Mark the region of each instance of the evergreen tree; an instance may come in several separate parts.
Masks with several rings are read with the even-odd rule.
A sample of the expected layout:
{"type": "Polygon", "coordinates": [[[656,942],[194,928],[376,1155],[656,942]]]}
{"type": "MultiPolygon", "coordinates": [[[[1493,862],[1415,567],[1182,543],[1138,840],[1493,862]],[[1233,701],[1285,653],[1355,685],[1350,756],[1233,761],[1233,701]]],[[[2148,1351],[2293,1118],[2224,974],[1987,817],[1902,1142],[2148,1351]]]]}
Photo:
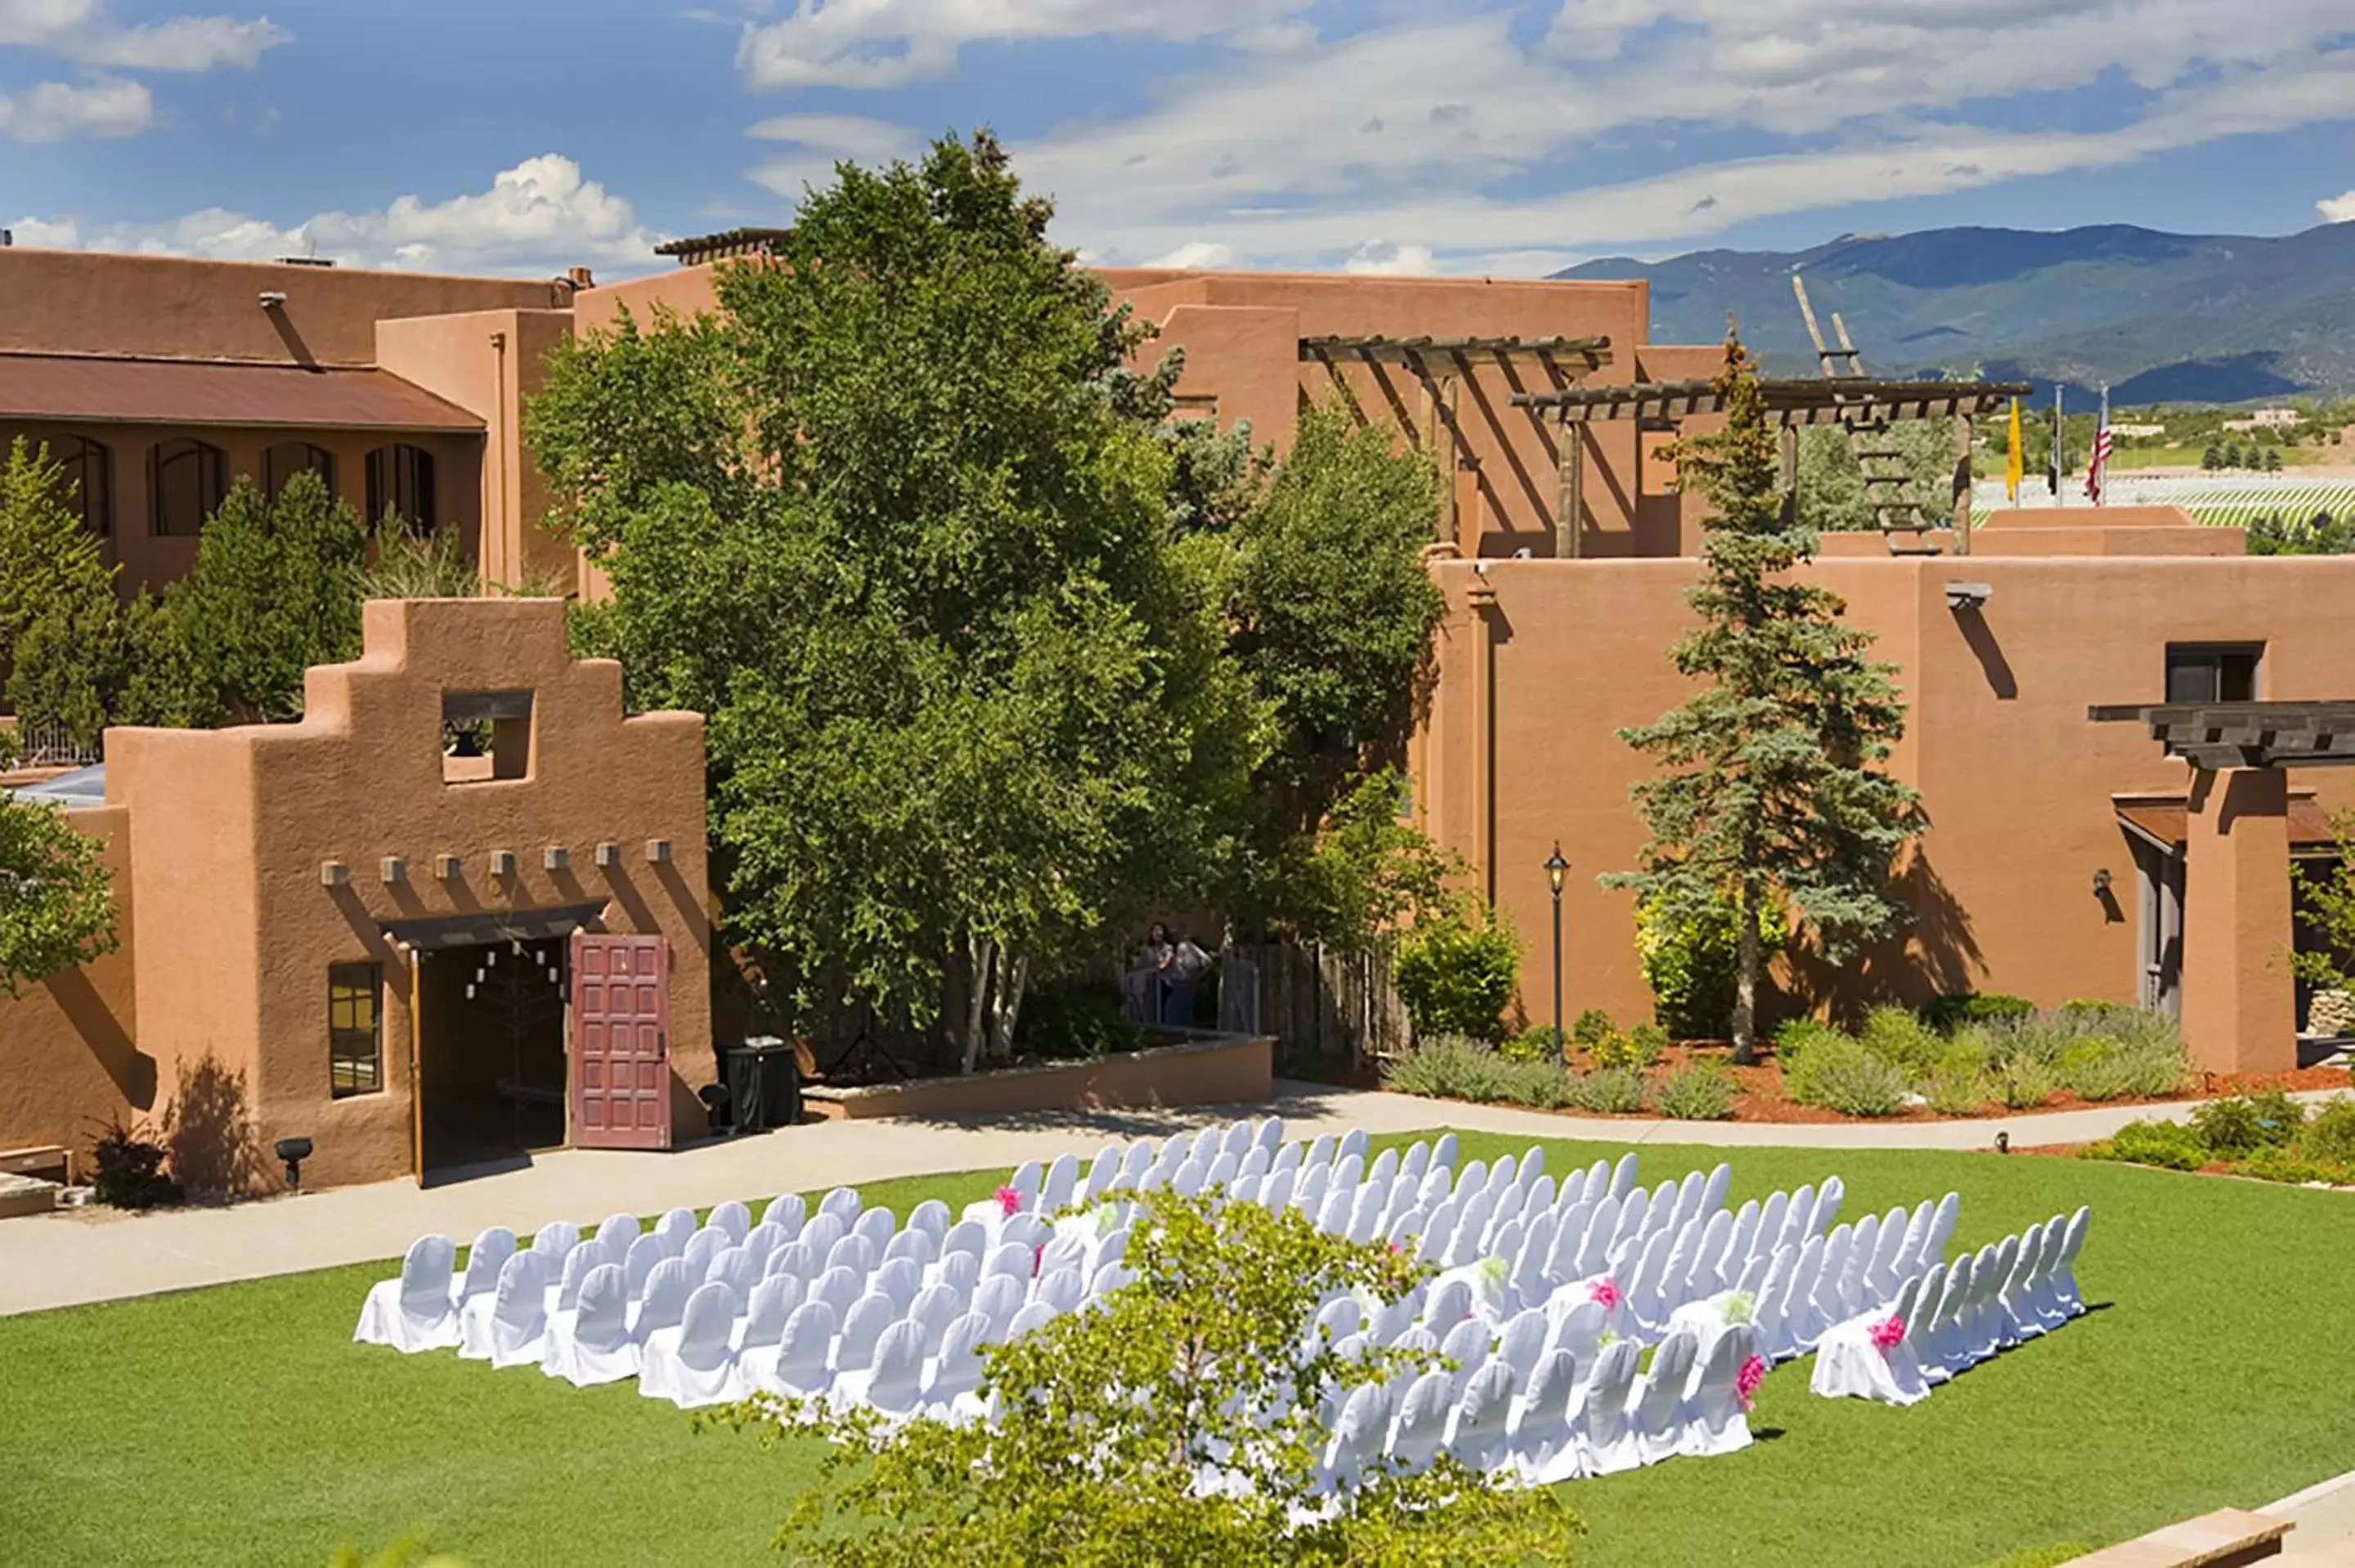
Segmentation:
{"type": "Polygon", "coordinates": [[[313,665],[353,658],[359,649],[359,577],[367,539],[352,508],[332,498],[316,473],[296,474],[271,502],[249,478],[240,478],[217,513],[204,524],[194,572],[165,600],[199,680],[193,706],[212,708],[240,722],[292,720],[302,713],[304,670],[313,665]]]}
{"type": "Polygon", "coordinates": [[[97,543],[68,503],[71,494],[59,466],[21,438],[13,442],[0,474],[0,677],[11,705],[30,729],[57,729],[70,745],[92,747],[105,726],[109,694],[119,680],[120,654],[112,568],[104,566],[97,543]]]}
{"type": "Polygon", "coordinates": [[[1794,575],[1814,556],[1815,532],[1784,518],[1776,443],[1751,360],[1731,331],[1717,386],[1727,400],[1726,427],[1718,434],[1679,441],[1672,452],[1683,482],[1704,493],[1716,511],[1705,526],[1701,581],[1686,595],[1700,623],[1670,651],[1678,670],[1700,684],[1686,704],[1621,737],[1663,768],[1631,791],[1650,832],[1638,870],[1605,879],[1635,889],[1647,908],[1674,915],[1731,905],[1738,940],[1736,996],[1731,1025],[1738,1062],[1754,1059],[1756,985],[1765,955],[1756,916],[1779,896],[1829,959],[1839,959],[1853,943],[1888,931],[1902,916],[1886,889],[1892,858],[1923,824],[1915,793],[1884,769],[1902,729],[1903,707],[1889,665],[1868,658],[1872,635],[1848,623],[1840,598],[1794,575]]]}
{"type": "Polygon", "coordinates": [[[2200,467],[2204,471],[2219,471],[2223,466],[2222,452],[2219,446],[2211,442],[2203,449],[2200,460],[2200,467]]]}

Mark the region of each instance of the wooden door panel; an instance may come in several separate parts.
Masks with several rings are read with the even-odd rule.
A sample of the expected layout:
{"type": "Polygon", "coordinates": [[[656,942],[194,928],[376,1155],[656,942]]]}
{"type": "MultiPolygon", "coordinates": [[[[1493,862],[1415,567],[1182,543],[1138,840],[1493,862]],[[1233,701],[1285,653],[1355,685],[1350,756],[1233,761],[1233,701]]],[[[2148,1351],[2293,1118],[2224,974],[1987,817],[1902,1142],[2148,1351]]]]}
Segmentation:
{"type": "Polygon", "coordinates": [[[581,932],[573,936],[573,1022],[574,1141],[584,1148],[666,1149],[670,1145],[670,1075],[667,1059],[669,953],[662,938],[581,932]]]}

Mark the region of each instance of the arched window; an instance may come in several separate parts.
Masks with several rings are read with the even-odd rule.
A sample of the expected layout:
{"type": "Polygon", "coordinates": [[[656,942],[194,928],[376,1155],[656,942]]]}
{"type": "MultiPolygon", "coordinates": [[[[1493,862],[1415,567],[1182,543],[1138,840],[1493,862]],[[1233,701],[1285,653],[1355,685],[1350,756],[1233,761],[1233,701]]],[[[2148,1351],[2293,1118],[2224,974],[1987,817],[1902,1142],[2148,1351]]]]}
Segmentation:
{"type": "Polygon", "coordinates": [[[371,450],[367,457],[365,492],[367,521],[373,527],[389,511],[398,514],[413,535],[431,535],[438,525],[434,461],[432,452],[409,444],[398,443],[371,450]]]}
{"type": "Polygon", "coordinates": [[[65,434],[46,442],[49,457],[61,467],[66,492],[66,504],[92,534],[103,537],[112,534],[112,514],[111,452],[106,446],[84,437],[65,434]]]}
{"type": "Polygon", "coordinates": [[[292,440],[271,445],[263,453],[263,482],[266,498],[274,502],[287,482],[297,474],[305,471],[316,473],[331,497],[335,494],[335,466],[333,453],[304,441],[292,440]]]}
{"type": "Polygon", "coordinates": [[[218,509],[226,495],[226,465],[221,449],[194,439],[177,438],[157,443],[151,453],[151,484],[154,534],[163,536],[197,536],[205,520],[218,509]]]}

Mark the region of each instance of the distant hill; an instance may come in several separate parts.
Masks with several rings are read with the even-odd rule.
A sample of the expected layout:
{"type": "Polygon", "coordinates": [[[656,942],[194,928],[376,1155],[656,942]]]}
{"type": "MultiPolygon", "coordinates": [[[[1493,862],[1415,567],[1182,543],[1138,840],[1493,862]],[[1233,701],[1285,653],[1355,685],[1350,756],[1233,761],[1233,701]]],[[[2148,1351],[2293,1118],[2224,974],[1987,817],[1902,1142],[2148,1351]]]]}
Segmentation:
{"type": "Polygon", "coordinates": [[[1597,260],[1555,275],[1573,279],[1649,279],[1655,342],[1707,343],[1721,338],[1729,308],[1772,372],[1812,375],[1817,365],[1790,288],[1790,273],[1801,270],[1825,332],[1839,311],[1873,374],[1962,373],[2065,384],[2074,397],[2108,381],[2114,403],[2228,402],[2355,390],[2355,222],[2277,238],[2176,235],[2127,226],[2086,227],[2054,233],[1958,227],[1895,236],[1848,235],[1802,253],[1702,250],[1652,263],[1624,258],[1597,260]]]}

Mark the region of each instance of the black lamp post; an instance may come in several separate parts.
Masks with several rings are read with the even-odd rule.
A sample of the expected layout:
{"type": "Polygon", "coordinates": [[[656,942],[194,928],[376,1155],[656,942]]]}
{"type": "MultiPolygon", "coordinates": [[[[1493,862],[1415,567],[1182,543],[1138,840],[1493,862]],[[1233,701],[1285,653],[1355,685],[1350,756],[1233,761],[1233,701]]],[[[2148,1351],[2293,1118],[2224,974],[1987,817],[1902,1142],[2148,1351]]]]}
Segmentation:
{"type": "Polygon", "coordinates": [[[1553,987],[1553,1016],[1556,1056],[1559,1061],[1564,1050],[1563,1028],[1561,899],[1564,877],[1569,865],[1557,841],[1544,865],[1551,894],[1553,987]]]}

